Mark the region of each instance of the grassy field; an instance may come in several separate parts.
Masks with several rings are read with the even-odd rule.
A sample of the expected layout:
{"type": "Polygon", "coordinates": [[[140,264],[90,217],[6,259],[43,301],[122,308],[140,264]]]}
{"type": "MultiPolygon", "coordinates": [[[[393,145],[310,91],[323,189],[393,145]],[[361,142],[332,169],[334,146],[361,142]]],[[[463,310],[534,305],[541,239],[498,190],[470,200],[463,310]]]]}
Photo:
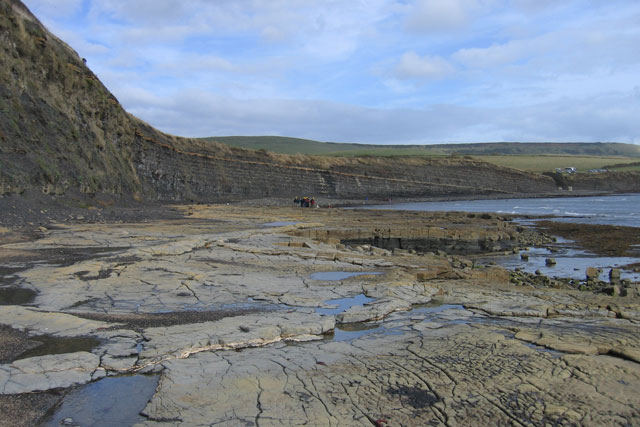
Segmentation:
{"type": "Polygon", "coordinates": [[[331,152],[324,153],[323,155],[341,157],[365,157],[369,156],[380,157],[413,157],[417,156],[430,157],[444,157],[450,154],[432,149],[428,146],[422,147],[379,147],[354,149],[331,152]]]}
{"type": "Polygon", "coordinates": [[[361,149],[363,146],[359,144],[337,143],[322,142],[304,139],[274,136],[229,136],[225,137],[218,137],[202,138],[203,140],[220,142],[227,145],[255,150],[264,150],[281,154],[298,154],[323,155],[333,152],[338,152],[361,149]]]}
{"type": "MultiPolygon", "coordinates": [[[[591,169],[599,169],[608,165],[632,163],[637,163],[637,158],[593,156],[563,156],[531,155],[492,155],[490,156],[473,156],[473,158],[501,166],[522,170],[534,172],[546,172],[553,171],[557,168],[576,167],[579,172],[585,172],[591,169]]],[[[638,170],[639,166],[630,166],[629,170],[638,170]]],[[[616,171],[624,169],[616,168],[616,171]]]]}
{"type": "Polygon", "coordinates": [[[609,170],[618,172],[619,171],[629,171],[640,172],[640,165],[635,164],[631,164],[628,166],[617,166],[614,168],[610,168],[609,170]]]}
{"type": "Polygon", "coordinates": [[[232,146],[256,150],[263,150],[275,153],[293,155],[297,154],[336,157],[424,157],[439,158],[451,156],[476,159],[500,166],[538,173],[553,172],[557,168],[575,167],[580,172],[586,172],[591,169],[631,170],[639,171],[640,146],[631,144],[609,143],[487,143],[465,144],[413,145],[376,145],[323,142],[305,139],[276,136],[232,136],[203,138],[202,141],[215,141],[232,146]],[[615,169],[609,167],[616,164],[615,169]],[[623,164],[630,164],[627,168],[623,164]]]}
{"type": "Polygon", "coordinates": [[[276,153],[285,154],[325,155],[350,157],[377,156],[385,157],[394,156],[440,156],[453,155],[492,156],[575,156],[587,158],[610,157],[614,160],[618,158],[640,158],[640,145],[616,143],[495,143],[451,144],[416,145],[381,145],[346,143],[323,142],[305,139],[276,136],[223,136],[219,137],[202,138],[203,141],[215,141],[233,146],[256,150],[264,150],[276,153]]]}

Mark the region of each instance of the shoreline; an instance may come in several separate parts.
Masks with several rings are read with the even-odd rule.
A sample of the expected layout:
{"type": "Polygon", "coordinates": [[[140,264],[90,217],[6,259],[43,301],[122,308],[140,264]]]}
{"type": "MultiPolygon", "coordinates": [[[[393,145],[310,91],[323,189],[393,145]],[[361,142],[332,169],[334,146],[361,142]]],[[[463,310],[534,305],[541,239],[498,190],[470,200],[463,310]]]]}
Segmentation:
{"type": "MultiPolygon", "coordinates": [[[[293,207],[293,198],[275,197],[241,200],[221,200],[208,203],[198,203],[163,201],[138,201],[131,198],[121,198],[102,196],[91,197],[84,195],[52,196],[31,192],[22,195],[0,196],[0,235],[19,229],[30,229],[37,232],[39,227],[47,227],[53,224],[78,223],[97,223],[108,224],[149,222],[159,220],[176,220],[184,218],[179,207],[190,205],[199,206],[234,206],[286,208],[293,207]]],[[[447,196],[412,198],[397,198],[392,200],[332,199],[317,198],[319,209],[338,208],[347,208],[358,209],[364,207],[368,209],[396,204],[466,201],[519,199],[603,197],[622,195],[635,195],[640,193],[630,193],[582,191],[578,192],[528,193],[447,196]]],[[[517,215],[522,217],[554,218],[554,215],[517,215]]],[[[461,209],[457,212],[467,212],[461,209]]]]}
{"type": "MultiPolygon", "coordinates": [[[[537,418],[557,421],[561,415],[545,415],[544,407],[563,405],[578,413],[599,417],[600,411],[611,411],[611,402],[595,389],[582,390],[576,399],[563,397],[574,388],[569,370],[560,378],[549,352],[567,364],[580,361],[581,372],[587,372],[597,384],[608,384],[599,372],[627,381],[602,388],[620,394],[640,384],[640,358],[632,359],[640,346],[635,319],[640,319],[639,296],[619,297],[549,284],[513,283],[508,271],[493,265],[477,265],[460,253],[472,243],[486,250],[533,244],[541,240],[509,220],[509,214],[469,215],[463,213],[329,209],[228,206],[224,204],[165,207],[169,220],[110,223],[74,219],[10,244],[0,235],[0,263],[5,264],[5,286],[33,289],[36,293],[33,303],[0,306],[1,340],[16,340],[15,353],[42,335],[70,335],[74,338],[99,340],[101,346],[72,353],[49,354],[14,361],[9,354],[2,370],[17,378],[28,370],[34,381],[10,381],[0,400],[0,414],[5,418],[41,421],[66,399],[65,393],[104,376],[156,372],[162,379],[143,409],[149,425],[179,418],[186,424],[199,424],[203,413],[207,421],[224,421],[221,415],[253,408],[258,395],[263,405],[245,419],[255,419],[262,410],[276,410],[269,402],[283,402],[290,410],[273,415],[284,425],[293,418],[326,425],[332,416],[320,411],[315,419],[304,395],[306,383],[316,385],[315,393],[333,412],[357,423],[361,407],[374,419],[387,419],[394,424],[437,422],[430,410],[433,392],[442,397],[451,418],[462,421],[472,419],[483,425],[497,422],[488,400],[474,393],[452,393],[449,377],[464,391],[481,389],[501,398],[529,398],[528,380],[514,385],[514,379],[528,378],[533,371],[541,381],[537,418]],[[345,240],[380,236],[387,232],[420,244],[431,239],[448,252],[375,247],[365,243],[346,244],[345,240]],[[330,307],[339,299],[352,301],[363,295],[370,301],[327,316],[317,310],[330,307]],[[314,272],[367,272],[343,280],[313,279],[314,272]],[[339,384],[375,384],[371,389],[345,390],[339,384]],[[448,374],[440,377],[428,367],[438,365],[448,374]],[[262,227],[271,221],[294,222],[277,227],[262,227]],[[74,368],[80,363],[88,373],[80,378],[74,368]],[[462,352],[469,366],[450,356],[462,352]],[[171,403],[194,398],[188,407],[171,403]],[[414,382],[415,375],[425,375],[425,382],[414,382]],[[275,383],[294,388],[263,387],[275,383]],[[254,311],[257,306],[280,309],[254,311]]],[[[613,409],[617,415],[633,420],[636,400],[613,409]]],[[[522,414],[509,408],[499,424],[522,419],[522,414]]],[[[146,212],[134,210],[131,219],[146,212]]]]}
{"type": "MultiPolygon", "coordinates": [[[[344,207],[357,208],[364,206],[380,206],[407,203],[419,203],[461,201],[490,200],[521,199],[557,198],[588,197],[601,197],[640,193],[620,192],[590,191],[573,191],[571,192],[531,193],[493,194],[482,194],[451,196],[409,197],[403,197],[393,198],[391,201],[378,199],[344,199],[346,198],[335,199],[319,197],[315,197],[321,208],[327,208],[327,204],[332,208],[340,208],[344,207]]],[[[273,197],[261,198],[238,201],[220,202],[221,204],[240,205],[259,207],[277,206],[282,207],[293,206],[292,202],[293,198],[273,197]]]]}

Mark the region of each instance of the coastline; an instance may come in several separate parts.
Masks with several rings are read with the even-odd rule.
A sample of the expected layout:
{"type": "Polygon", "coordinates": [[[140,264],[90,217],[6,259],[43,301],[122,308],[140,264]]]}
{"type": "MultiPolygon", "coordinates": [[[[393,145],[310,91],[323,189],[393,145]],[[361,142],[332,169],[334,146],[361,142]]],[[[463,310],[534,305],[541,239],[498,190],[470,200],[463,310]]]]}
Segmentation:
{"type": "Polygon", "coordinates": [[[255,420],[265,417],[284,425],[298,419],[314,425],[384,419],[393,424],[441,422],[440,408],[452,420],[487,425],[529,420],[556,422],[569,417],[577,422],[585,416],[603,423],[612,412],[626,420],[637,419],[640,400],[631,390],[640,385],[640,339],[636,323],[640,318],[640,296],[623,297],[530,281],[513,283],[511,273],[497,266],[478,264],[463,255],[469,251],[491,251],[548,242],[549,238],[512,223],[510,215],[430,212],[217,205],[173,205],[156,214],[135,208],[116,217],[93,222],[87,217],[39,227],[30,224],[0,235],[3,288],[34,290],[35,301],[0,306],[0,324],[6,326],[0,339],[17,341],[14,353],[37,342],[39,336],[90,338],[101,343],[98,347],[15,360],[16,354],[5,356],[0,413],[3,419],[25,419],[25,425],[45,421],[47,412],[63,406],[71,390],[81,393],[101,378],[158,374],[161,381],[149,391],[151,398],[140,410],[148,427],[178,418],[185,424],[255,420]],[[517,408],[506,407],[499,414],[492,410],[495,399],[514,400],[538,402],[525,415],[517,408]],[[312,279],[314,273],[338,272],[363,273],[339,280],[312,279]],[[390,244],[386,249],[349,240],[378,237],[390,244]],[[574,369],[598,386],[576,388],[574,369]],[[407,239],[416,249],[397,249],[398,238],[407,239]],[[336,307],[338,299],[341,308],[326,316],[320,310],[336,307]],[[417,250],[431,241],[438,250],[417,250]],[[623,393],[629,401],[614,400],[623,393]],[[276,221],[281,226],[264,227],[276,221]]]}

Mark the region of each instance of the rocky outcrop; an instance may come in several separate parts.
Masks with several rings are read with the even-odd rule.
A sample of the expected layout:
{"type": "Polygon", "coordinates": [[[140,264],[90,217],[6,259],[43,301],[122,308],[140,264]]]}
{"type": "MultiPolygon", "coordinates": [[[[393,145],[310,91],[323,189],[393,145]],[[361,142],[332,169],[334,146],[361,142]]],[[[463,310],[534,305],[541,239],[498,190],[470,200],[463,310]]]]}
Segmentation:
{"type": "Polygon", "coordinates": [[[571,176],[567,181],[568,185],[573,187],[574,190],[597,190],[609,192],[640,192],[640,173],[636,172],[608,172],[597,174],[588,174],[584,173],[571,176]]]}
{"type": "MultiPolygon", "coordinates": [[[[89,337],[100,342],[90,349],[66,348],[67,353],[30,356],[9,347],[0,369],[0,419],[13,419],[2,411],[2,401],[22,402],[36,391],[63,388],[64,404],[73,402],[69,388],[119,374],[156,373],[160,379],[134,412],[146,415],[139,425],[305,425],[611,425],[633,425],[639,416],[640,346],[638,297],[620,297],[562,289],[534,288],[509,284],[509,272],[497,266],[481,268],[464,257],[395,251],[363,246],[351,248],[330,241],[332,233],[369,232],[375,222],[411,230],[438,228],[463,236],[511,235],[518,238],[517,228],[493,216],[467,218],[467,214],[331,209],[262,208],[203,204],[179,208],[185,217],[147,223],[61,225],[42,231],[37,237],[0,243],[0,277],[10,273],[18,286],[36,291],[35,306],[0,306],[0,340],[9,328],[32,339],[89,337]],[[58,250],[77,250],[65,263],[55,262],[58,250]],[[317,273],[341,273],[336,280],[317,273]],[[92,252],[92,248],[112,248],[107,252],[92,252]],[[272,222],[289,225],[263,227],[272,222]]],[[[107,399],[106,382],[88,385],[86,391],[107,399]]],[[[76,410],[68,424],[94,425],[76,410]]],[[[111,405],[107,418],[124,409],[122,402],[111,405]]],[[[127,404],[132,393],[121,393],[127,404]]]]}
{"type": "Polygon", "coordinates": [[[529,193],[555,190],[555,185],[550,178],[464,159],[415,159],[410,161],[394,159],[321,159],[309,157],[301,160],[290,156],[279,155],[263,156],[260,152],[227,150],[212,151],[212,147],[179,147],[163,142],[161,135],[151,129],[138,129],[137,136],[141,145],[134,163],[148,193],[162,200],[191,199],[195,200],[210,199],[282,196],[305,194],[335,198],[363,198],[416,197],[432,195],[463,195],[529,193]]]}

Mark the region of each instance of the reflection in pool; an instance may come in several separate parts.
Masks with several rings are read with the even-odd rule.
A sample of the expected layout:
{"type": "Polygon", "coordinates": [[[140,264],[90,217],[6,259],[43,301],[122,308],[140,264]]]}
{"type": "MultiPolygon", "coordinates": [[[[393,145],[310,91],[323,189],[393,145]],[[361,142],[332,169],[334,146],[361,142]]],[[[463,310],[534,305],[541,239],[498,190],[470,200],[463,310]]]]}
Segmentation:
{"type": "Polygon", "coordinates": [[[367,297],[363,294],[358,294],[357,296],[337,299],[328,300],[324,301],[326,305],[337,306],[333,308],[316,308],[316,312],[319,314],[328,315],[334,315],[345,311],[352,307],[357,306],[361,306],[367,304],[375,299],[367,297]]]}
{"type": "Polygon", "coordinates": [[[72,425],[112,427],[110,426],[127,426],[142,422],[146,419],[140,414],[155,392],[160,376],[133,375],[135,376],[108,377],[75,389],[65,397],[61,406],[45,424],[47,426],[72,425]],[[72,421],[65,420],[70,417],[72,421]]]}

